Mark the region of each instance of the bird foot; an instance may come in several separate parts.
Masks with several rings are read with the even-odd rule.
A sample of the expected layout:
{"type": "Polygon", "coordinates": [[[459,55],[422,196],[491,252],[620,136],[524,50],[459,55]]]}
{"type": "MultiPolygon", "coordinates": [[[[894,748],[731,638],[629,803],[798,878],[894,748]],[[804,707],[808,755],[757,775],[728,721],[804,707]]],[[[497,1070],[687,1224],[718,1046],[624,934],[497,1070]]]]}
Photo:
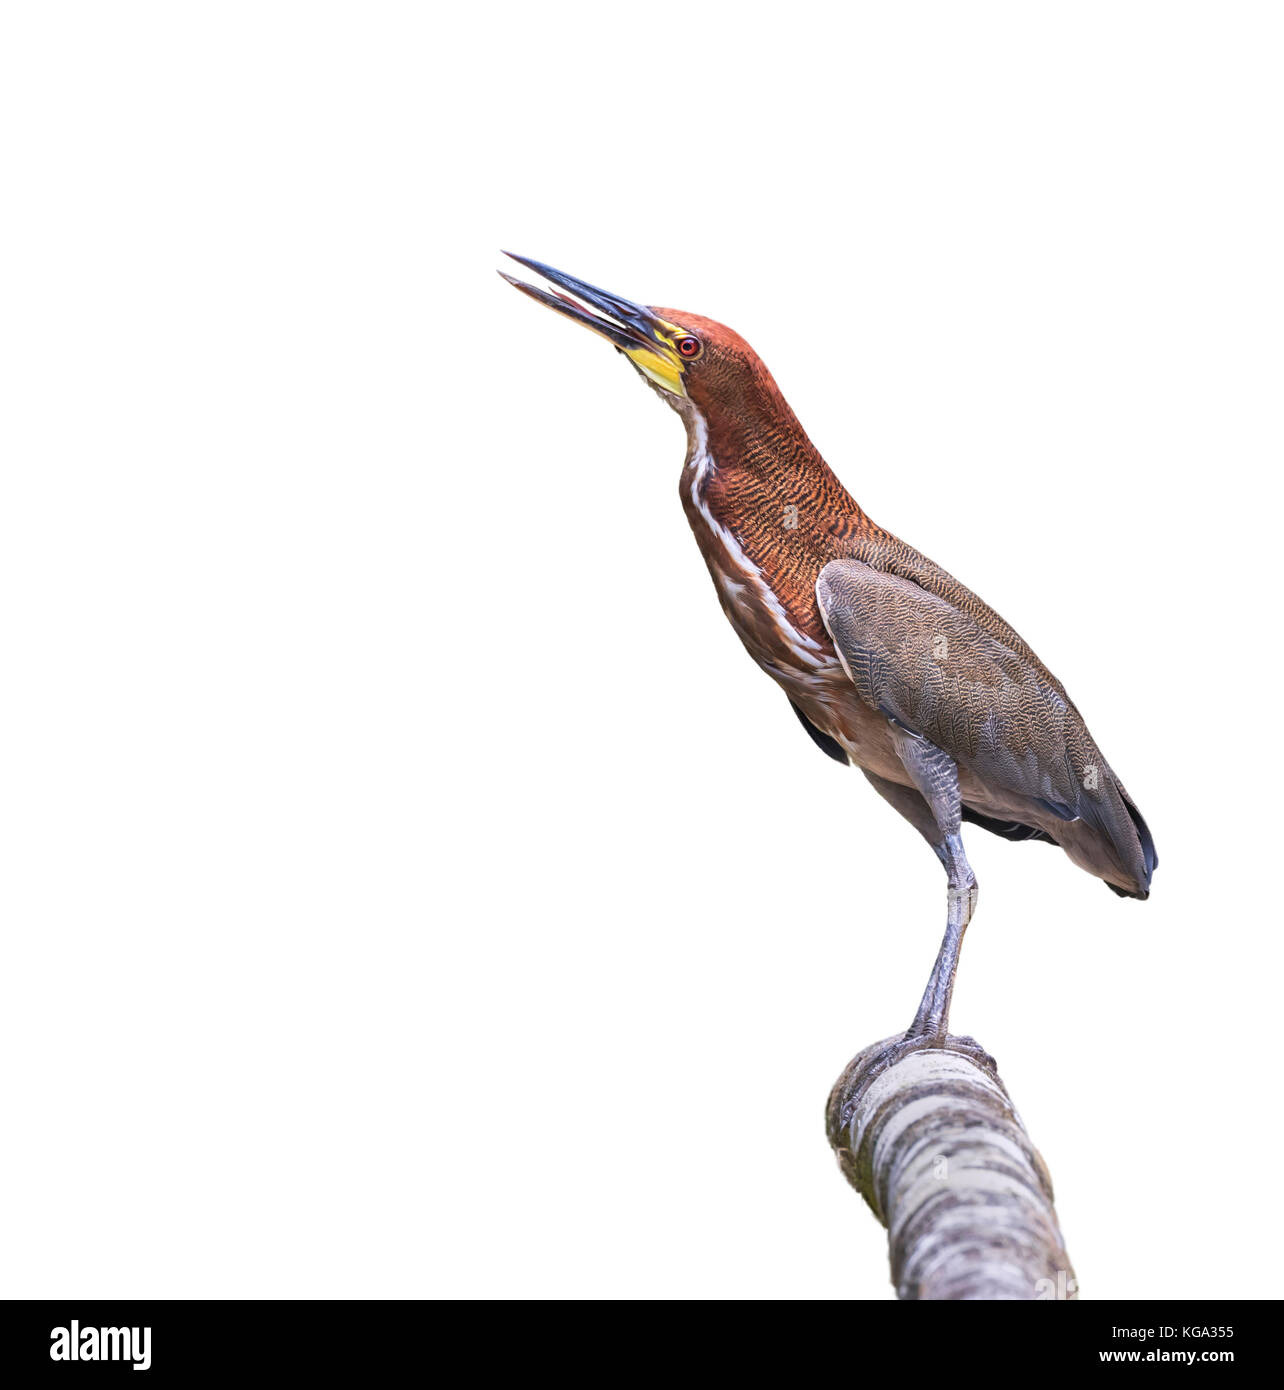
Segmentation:
{"type": "Polygon", "coordinates": [[[972,1037],[955,1035],[938,1036],[912,1032],[906,1034],[889,1038],[868,1047],[852,1059],[832,1090],[827,1111],[827,1122],[831,1136],[839,1133],[850,1121],[860,1100],[880,1075],[917,1052],[944,1051],[965,1055],[996,1080],[998,1075],[996,1062],[972,1037]]]}
{"type": "Polygon", "coordinates": [[[871,1079],[918,1052],[944,1049],[947,1044],[947,1037],[911,1030],[902,1036],[889,1039],[883,1042],[866,1062],[864,1070],[867,1079],[871,1079]]]}
{"type": "Polygon", "coordinates": [[[992,1072],[997,1071],[994,1059],[970,1036],[952,1035],[945,1031],[923,1030],[912,1027],[903,1036],[885,1041],[866,1064],[866,1075],[871,1078],[892,1067],[917,1052],[930,1051],[946,1051],[966,1054],[984,1068],[992,1072]]]}

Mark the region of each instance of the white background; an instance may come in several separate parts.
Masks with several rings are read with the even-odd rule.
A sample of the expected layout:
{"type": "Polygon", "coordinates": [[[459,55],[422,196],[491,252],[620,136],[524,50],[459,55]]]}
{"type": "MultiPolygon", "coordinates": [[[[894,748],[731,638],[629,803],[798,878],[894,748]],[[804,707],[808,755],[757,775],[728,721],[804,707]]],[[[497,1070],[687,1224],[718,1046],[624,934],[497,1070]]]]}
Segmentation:
{"type": "Polygon", "coordinates": [[[857,775],[821,758],[727,627],[676,498],[682,427],[608,347],[515,294],[493,274],[505,245],[639,299],[723,318],[758,347],[816,442],[867,511],[985,595],[1060,674],[1154,828],[1162,860],[1150,903],[1121,902],[1051,849],[968,834],[982,890],[955,998],[954,1023],[989,1046],[1051,1171],[1085,1297],[1280,1295],[1273,1185],[1279,1158],[1278,474],[1281,463],[1281,31],[1275,6],[1116,3],[913,5],[78,5],[8,6],[0,38],[3,853],[1,1294],[889,1297],[883,1232],[838,1175],[821,1124],[827,1091],[852,1052],[908,1023],[943,927],[944,885],[933,855],[857,775]]]}

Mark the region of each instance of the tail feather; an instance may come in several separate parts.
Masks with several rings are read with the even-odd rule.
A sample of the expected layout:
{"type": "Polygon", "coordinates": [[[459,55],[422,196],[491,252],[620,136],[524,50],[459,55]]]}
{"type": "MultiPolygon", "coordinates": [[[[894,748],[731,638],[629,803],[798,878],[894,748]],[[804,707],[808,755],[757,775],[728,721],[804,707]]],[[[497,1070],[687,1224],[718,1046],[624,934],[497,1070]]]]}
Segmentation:
{"type": "Polygon", "coordinates": [[[1148,887],[1150,879],[1158,865],[1157,853],[1152,835],[1142,815],[1123,788],[1119,787],[1120,794],[1139,837],[1142,849],[1147,883],[1148,887]]]}
{"type": "Polygon", "coordinates": [[[1110,882],[1107,886],[1120,896],[1144,900],[1149,896],[1152,877],[1158,862],[1153,837],[1142,815],[1121,784],[1112,779],[1112,786],[1117,796],[1117,805],[1113,814],[1099,818],[1099,827],[1108,838],[1113,846],[1121,866],[1136,881],[1137,889],[1122,888],[1110,882]],[[1127,820],[1117,813],[1120,806],[1126,812],[1127,820]]]}

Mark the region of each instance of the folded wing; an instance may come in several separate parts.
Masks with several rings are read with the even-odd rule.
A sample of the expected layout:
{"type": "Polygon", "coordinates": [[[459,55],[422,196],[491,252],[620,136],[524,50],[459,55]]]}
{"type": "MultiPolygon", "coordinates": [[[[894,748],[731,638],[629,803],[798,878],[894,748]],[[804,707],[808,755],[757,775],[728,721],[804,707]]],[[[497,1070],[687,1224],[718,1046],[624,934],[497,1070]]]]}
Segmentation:
{"type": "Polygon", "coordinates": [[[824,621],[850,679],[865,704],[950,754],[958,762],[968,819],[1007,825],[1010,831],[1028,826],[1031,838],[1054,838],[1079,864],[1106,880],[1118,893],[1145,897],[1156,860],[1148,829],[1096,746],[1079,713],[1056,682],[1025,649],[1017,651],[950,602],[910,580],[852,558],[830,561],[818,577],[817,596],[824,621]]]}

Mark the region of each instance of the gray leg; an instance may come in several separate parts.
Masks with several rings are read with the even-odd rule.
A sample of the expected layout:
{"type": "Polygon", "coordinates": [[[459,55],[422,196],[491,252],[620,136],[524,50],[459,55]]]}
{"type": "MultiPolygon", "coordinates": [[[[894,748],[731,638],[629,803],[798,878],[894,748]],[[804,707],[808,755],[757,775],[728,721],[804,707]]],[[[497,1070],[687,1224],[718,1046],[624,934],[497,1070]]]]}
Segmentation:
{"type": "Polygon", "coordinates": [[[932,973],[909,1032],[909,1036],[928,1036],[943,1039],[947,1036],[951,997],[964,933],[975,909],[978,893],[976,880],[965,857],[961,836],[952,833],[938,851],[948,875],[947,904],[947,928],[932,973]]]}
{"type": "Polygon", "coordinates": [[[947,871],[947,927],[937,958],[907,1038],[943,1038],[947,1035],[950,1003],[963,936],[975,908],[979,888],[966,857],[961,836],[961,802],[956,764],[949,756],[928,741],[893,724],[893,741],[916,791],[870,776],[869,780],[928,840],[947,871]]]}

